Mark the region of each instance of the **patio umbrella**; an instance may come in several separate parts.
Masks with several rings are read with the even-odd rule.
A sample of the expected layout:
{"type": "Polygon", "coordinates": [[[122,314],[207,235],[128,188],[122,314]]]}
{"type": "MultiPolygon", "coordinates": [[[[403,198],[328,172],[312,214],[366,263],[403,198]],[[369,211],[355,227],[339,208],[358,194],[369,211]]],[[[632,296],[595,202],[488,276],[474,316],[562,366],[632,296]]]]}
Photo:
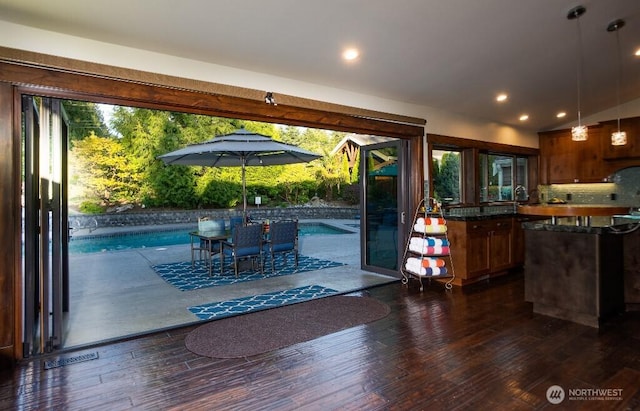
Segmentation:
{"type": "Polygon", "coordinates": [[[267,136],[248,131],[242,128],[230,134],[222,135],[201,143],[193,144],[178,150],[157,157],[169,165],[188,165],[217,167],[238,166],[242,168],[243,216],[246,220],[247,205],[245,171],[246,166],[267,165],[280,165],[309,162],[322,156],[292,145],[276,141],[267,136]]]}

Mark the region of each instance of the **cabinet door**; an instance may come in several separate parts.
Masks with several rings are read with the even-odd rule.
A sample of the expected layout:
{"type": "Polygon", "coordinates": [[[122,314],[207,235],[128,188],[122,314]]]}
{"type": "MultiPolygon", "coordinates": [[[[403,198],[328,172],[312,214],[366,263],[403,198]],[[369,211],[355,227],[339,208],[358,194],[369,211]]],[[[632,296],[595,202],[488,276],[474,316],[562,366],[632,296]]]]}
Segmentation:
{"type": "Polygon", "coordinates": [[[604,135],[603,126],[598,125],[589,127],[589,136],[587,140],[578,142],[571,140],[571,129],[540,133],[540,175],[542,184],[581,183],[600,182],[605,181],[610,172],[608,167],[603,160],[602,150],[604,135]]]}
{"type": "Polygon", "coordinates": [[[490,238],[489,231],[484,223],[470,223],[468,227],[467,236],[467,248],[466,252],[467,256],[467,277],[470,278],[480,276],[490,272],[490,238]]]}
{"type": "Polygon", "coordinates": [[[491,271],[494,272],[505,270],[510,268],[513,266],[512,251],[512,246],[513,242],[512,238],[512,227],[511,220],[497,221],[490,234],[490,259],[491,271]]]}
{"type": "Polygon", "coordinates": [[[574,182],[576,175],[576,158],[572,144],[570,131],[563,130],[545,133],[540,133],[540,159],[541,169],[539,170],[542,184],[545,184],[574,182]]]}

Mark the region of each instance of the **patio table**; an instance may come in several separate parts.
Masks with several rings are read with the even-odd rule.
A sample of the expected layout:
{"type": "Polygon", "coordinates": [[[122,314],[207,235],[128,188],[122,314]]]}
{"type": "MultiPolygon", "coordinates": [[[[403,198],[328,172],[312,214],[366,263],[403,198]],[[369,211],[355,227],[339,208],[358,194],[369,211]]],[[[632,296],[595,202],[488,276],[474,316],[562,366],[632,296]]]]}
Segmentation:
{"type": "Polygon", "coordinates": [[[212,230],[210,231],[194,231],[189,233],[190,237],[191,253],[191,262],[192,268],[194,267],[195,257],[195,251],[199,251],[201,252],[206,251],[208,255],[209,266],[211,270],[212,261],[211,260],[211,255],[213,251],[213,243],[225,240],[230,237],[230,230],[212,230]]]}

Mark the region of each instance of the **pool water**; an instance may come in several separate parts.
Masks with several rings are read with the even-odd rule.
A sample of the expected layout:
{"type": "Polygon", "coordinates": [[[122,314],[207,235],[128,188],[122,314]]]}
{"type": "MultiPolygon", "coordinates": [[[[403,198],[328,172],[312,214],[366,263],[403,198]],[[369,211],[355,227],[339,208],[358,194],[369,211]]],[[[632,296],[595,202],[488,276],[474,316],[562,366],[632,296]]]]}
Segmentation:
{"type": "MultiPolygon", "coordinates": [[[[158,247],[185,244],[190,244],[190,239],[189,232],[194,230],[175,230],[144,232],[137,232],[123,233],[112,235],[91,235],[80,238],[72,238],[69,244],[69,253],[87,253],[124,250],[139,248],[158,247]]],[[[324,224],[299,224],[299,236],[321,235],[344,234],[351,234],[352,232],[344,230],[324,224]]]]}

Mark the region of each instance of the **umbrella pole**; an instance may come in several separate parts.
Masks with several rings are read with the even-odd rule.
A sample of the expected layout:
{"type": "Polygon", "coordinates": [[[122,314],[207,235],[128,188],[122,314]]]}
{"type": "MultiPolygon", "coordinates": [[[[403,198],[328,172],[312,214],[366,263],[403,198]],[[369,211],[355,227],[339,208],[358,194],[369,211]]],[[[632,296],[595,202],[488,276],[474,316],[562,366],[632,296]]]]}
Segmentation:
{"type": "Polygon", "coordinates": [[[243,204],[243,225],[246,224],[247,220],[247,206],[246,185],[245,172],[246,160],[244,156],[242,159],[241,176],[242,182],[243,204]]]}

